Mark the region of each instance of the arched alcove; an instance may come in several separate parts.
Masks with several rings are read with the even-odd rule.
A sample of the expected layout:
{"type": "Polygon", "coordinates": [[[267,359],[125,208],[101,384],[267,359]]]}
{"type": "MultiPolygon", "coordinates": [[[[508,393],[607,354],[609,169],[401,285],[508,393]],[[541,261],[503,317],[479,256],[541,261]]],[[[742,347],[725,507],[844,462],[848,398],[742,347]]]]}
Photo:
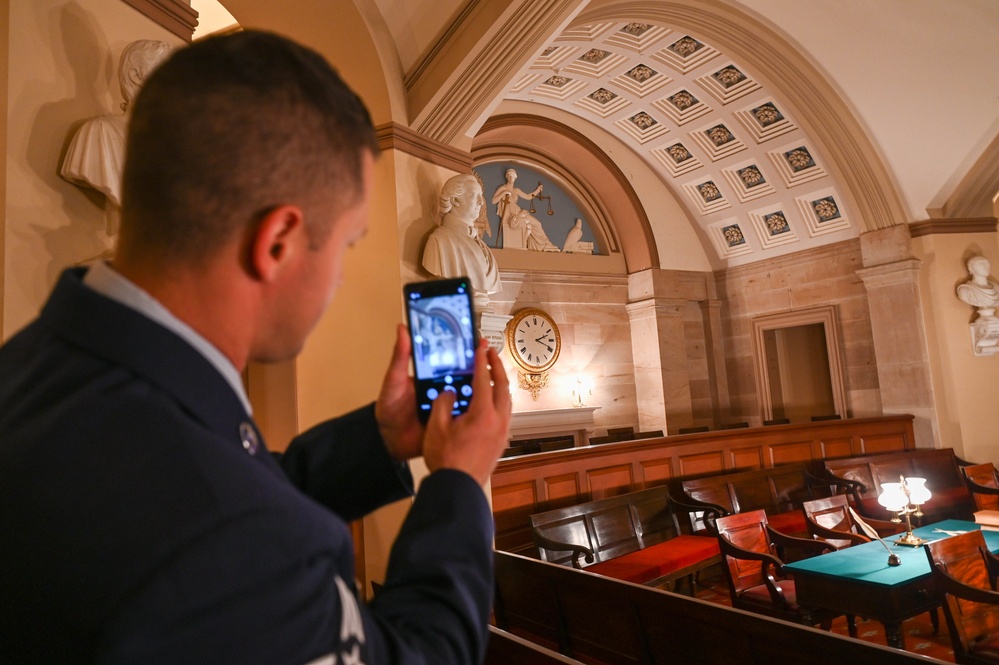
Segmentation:
{"type": "Polygon", "coordinates": [[[659,266],[659,260],[647,213],[627,179],[610,157],[579,132],[547,118],[524,115],[503,115],[490,118],[473,141],[472,154],[475,163],[508,159],[537,164],[563,181],[592,212],[601,234],[606,239],[611,257],[617,255],[624,258],[624,272],[631,273],[659,266]]]}

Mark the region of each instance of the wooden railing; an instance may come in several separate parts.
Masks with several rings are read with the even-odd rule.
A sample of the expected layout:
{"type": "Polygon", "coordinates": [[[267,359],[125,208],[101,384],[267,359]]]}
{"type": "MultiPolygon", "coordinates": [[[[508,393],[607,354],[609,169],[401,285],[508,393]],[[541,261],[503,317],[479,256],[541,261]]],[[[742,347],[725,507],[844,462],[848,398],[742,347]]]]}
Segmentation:
{"type": "Polygon", "coordinates": [[[910,449],[915,448],[912,415],[853,419],[717,431],[583,447],[502,459],[492,477],[491,485],[497,549],[515,552],[528,552],[533,548],[529,520],[531,514],[659,485],[671,485],[684,478],[712,475],[741,470],[768,468],[791,463],[805,463],[816,472],[821,472],[820,460],[910,449]]]}

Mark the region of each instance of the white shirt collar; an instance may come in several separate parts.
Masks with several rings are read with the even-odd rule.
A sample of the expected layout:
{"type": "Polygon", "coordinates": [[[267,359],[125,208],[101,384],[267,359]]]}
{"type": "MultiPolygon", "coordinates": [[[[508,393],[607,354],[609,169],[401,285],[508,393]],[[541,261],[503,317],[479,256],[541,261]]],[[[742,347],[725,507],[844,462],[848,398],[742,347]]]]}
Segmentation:
{"type": "Polygon", "coordinates": [[[101,261],[96,263],[89,268],[83,279],[84,285],[109,298],[142,314],[181,337],[209,361],[230,385],[242,403],[248,415],[252,415],[252,408],[244,387],[240,373],[230,360],[213,345],[193,329],[174,315],[159,302],[145,291],[101,261]]]}

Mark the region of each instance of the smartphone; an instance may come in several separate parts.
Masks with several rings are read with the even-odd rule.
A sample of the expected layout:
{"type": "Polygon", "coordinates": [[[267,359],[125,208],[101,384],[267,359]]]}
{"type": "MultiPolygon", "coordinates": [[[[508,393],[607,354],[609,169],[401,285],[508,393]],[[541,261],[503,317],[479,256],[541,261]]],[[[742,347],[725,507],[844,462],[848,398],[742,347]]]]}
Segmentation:
{"type": "Polygon", "coordinates": [[[417,416],[425,423],[429,417],[433,401],[446,390],[456,395],[452,416],[466,412],[473,396],[472,380],[478,337],[475,327],[471,285],[468,277],[461,277],[405,284],[404,292],[414,368],[417,416]]]}

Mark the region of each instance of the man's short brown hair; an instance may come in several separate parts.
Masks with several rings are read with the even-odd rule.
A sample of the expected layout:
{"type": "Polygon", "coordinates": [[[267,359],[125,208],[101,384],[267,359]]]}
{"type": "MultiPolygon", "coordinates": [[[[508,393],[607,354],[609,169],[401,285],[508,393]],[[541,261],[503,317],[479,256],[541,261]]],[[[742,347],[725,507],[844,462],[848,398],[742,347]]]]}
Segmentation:
{"type": "Polygon", "coordinates": [[[366,150],[375,155],[378,150],[370,118],[362,102],[319,54],[275,34],[248,31],[207,39],[177,51],[149,77],[138,94],[130,121],[123,179],[122,232],[134,246],[176,259],[200,259],[210,254],[276,206],[286,204],[301,205],[312,242],[323,243],[335,214],[355,203],[362,190],[362,154],[366,150]],[[310,207],[332,199],[335,206],[332,216],[310,215],[310,207]]]}

